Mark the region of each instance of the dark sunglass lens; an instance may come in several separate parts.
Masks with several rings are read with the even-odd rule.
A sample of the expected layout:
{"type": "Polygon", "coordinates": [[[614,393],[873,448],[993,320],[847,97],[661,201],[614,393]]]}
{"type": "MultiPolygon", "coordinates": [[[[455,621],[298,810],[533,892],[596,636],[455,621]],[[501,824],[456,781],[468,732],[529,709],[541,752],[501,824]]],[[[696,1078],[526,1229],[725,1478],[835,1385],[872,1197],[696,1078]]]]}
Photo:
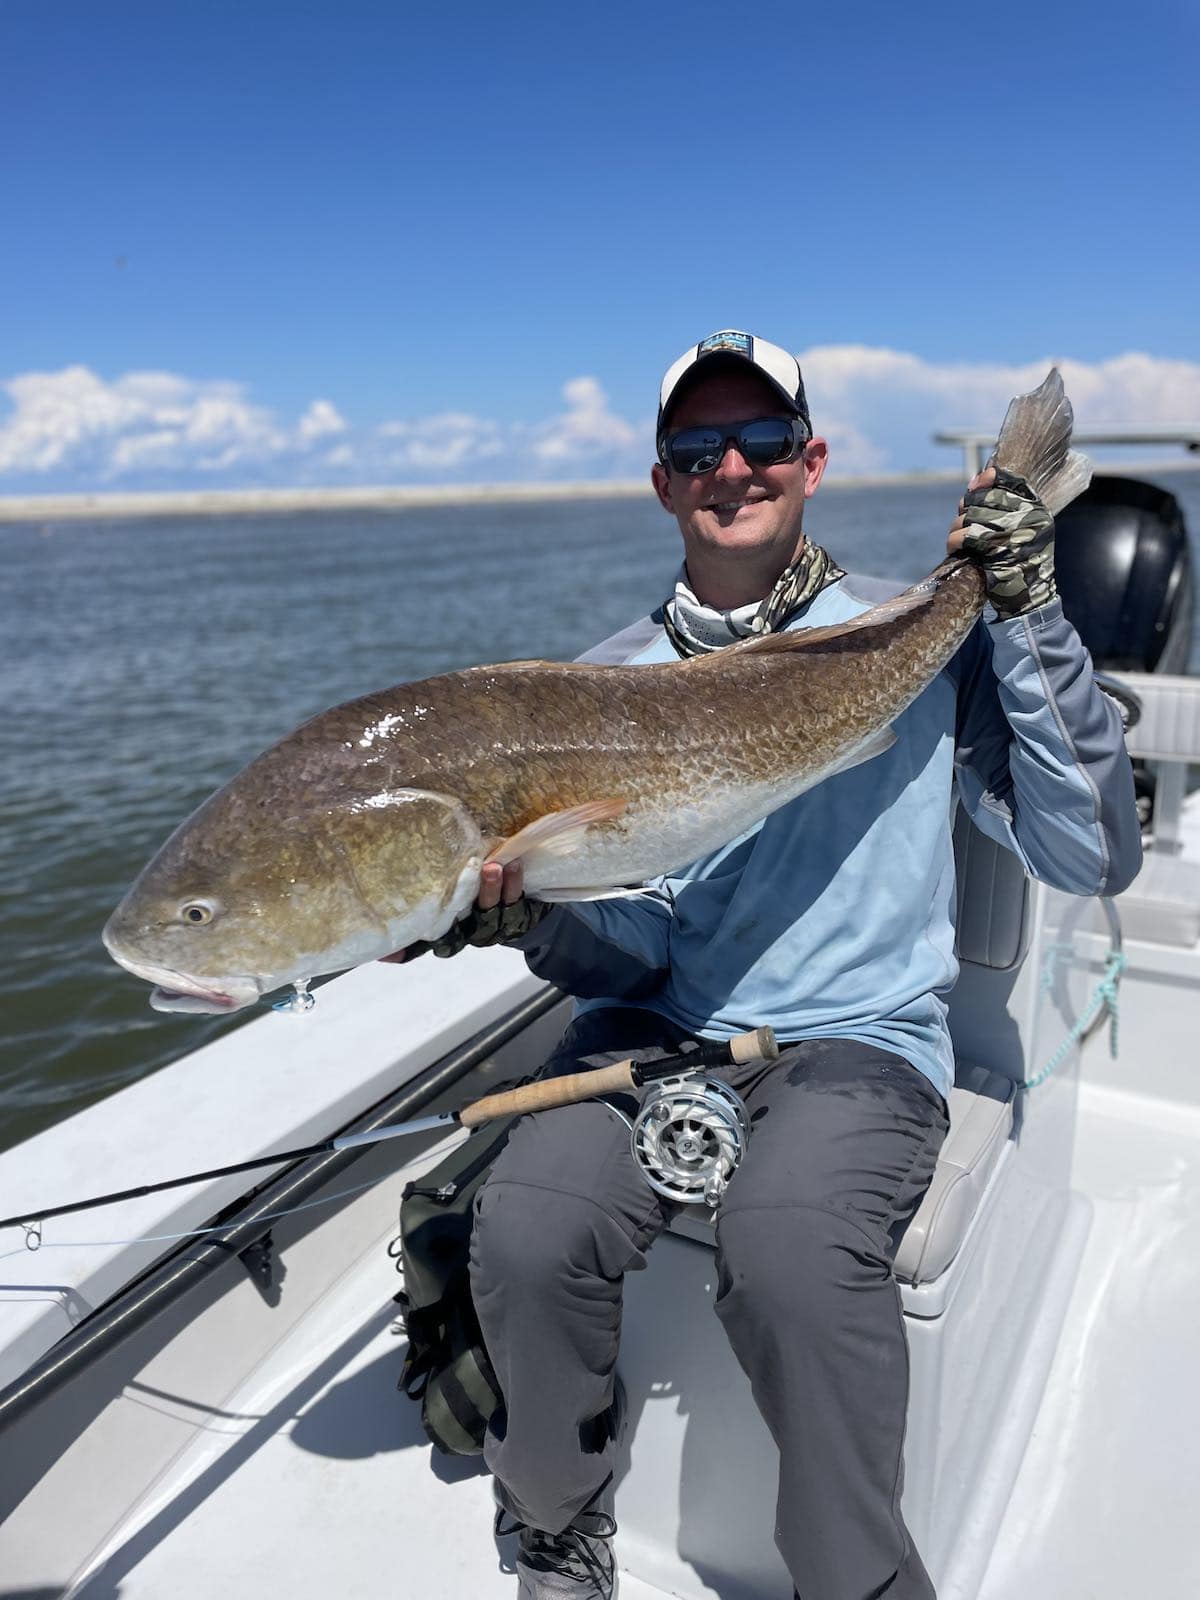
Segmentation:
{"type": "Polygon", "coordinates": [[[766,465],[782,460],[791,454],[794,440],[792,425],[786,419],[763,419],[744,424],[739,432],[739,442],[742,455],[747,462],[754,465],[766,465]]]}
{"type": "Polygon", "coordinates": [[[681,430],[669,439],[668,452],[671,464],[677,472],[688,474],[695,474],[710,471],[718,465],[723,452],[724,440],[719,430],[712,428],[697,427],[681,430]]]}

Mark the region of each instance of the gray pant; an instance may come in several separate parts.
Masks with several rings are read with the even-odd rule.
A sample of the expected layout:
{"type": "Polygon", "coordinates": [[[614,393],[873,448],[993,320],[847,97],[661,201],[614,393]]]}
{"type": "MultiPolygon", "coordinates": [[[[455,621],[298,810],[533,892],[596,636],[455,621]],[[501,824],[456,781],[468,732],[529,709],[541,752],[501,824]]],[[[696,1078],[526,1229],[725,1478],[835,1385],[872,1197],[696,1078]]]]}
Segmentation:
{"type": "MultiPolygon", "coordinates": [[[[854,1041],[828,1038],[789,1046],[775,1063],[721,1072],[748,1102],[753,1131],[745,1158],[732,1179],[717,1217],[718,1315],[781,1454],[775,1538],[801,1600],[931,1600],[934,1591],[899,1513],[909,1365],[898,1289],[891,1271],[896,1227],[914,1211],[932,1175],[948,1123],[943,1100],[923,1076],[898,1056],[854,1041]]],[[[628,1127],[597,1101],[526,1116],[517,1126],[477,1200],[471,1267],[474,1300],[507,1408],[484,1450],[504,1501],[521,1521],[557,1533],[600,1493],[611,1475],[611,1445],[605,1425],[620,1337],[623,1274],[646,1266],[646,1253],[674,1210],[647,1185],[630,1153],[628,1127]]],[[[651,1060],[674,1050],[686,1035],[658,1015],[628,1008],[586,1013],[569,1028],[550,1062],[550,1075],[628,1057],[651,1060]]]]}

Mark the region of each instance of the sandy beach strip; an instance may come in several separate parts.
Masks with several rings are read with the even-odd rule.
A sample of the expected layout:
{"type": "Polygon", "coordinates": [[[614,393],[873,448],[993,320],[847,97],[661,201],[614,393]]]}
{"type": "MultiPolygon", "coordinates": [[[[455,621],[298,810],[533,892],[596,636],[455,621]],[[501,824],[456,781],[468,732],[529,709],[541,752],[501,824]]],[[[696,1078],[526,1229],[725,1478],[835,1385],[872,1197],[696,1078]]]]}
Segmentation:
{"type": "Polygon", "coordinates": [[[0,523],[111,519],[280,514],[329,510],[387,511],[430,506],[594,498],[643,498],[653,493],[648,480],[559,483],[246,489],[125,493],[112,492],[0,497],[0,523]]]}
{"type": "MultiPolygon", "coordinates": [[[[324,511],[390,511],[425,507],[596,499],[647,499],[653,496],[648,473],[645,479],[560,482],[368,486],[74,493],[39,495],[0,496],[0,524],[236,515],[278,515],[324,511]]],[[[828,475],[822,491],[963,482],[961,470],[945,469],[873,475],[828,475]]],[[[1169,460],[1096,462],[1099,472],[1154,473],[1200,470],[1200,460],[1169,460]]]]}
{"type": "MultiPolygon", "coordinates": [[[[648,499],[652,493],[648,474],[645,480],[605,480],[601,481],[245,489],[122,493],[110,492],[0,496],[0,524],[148,518],[292,514],[319,511],[382,511],[439,506],[595,499],[648,499]]],[[[953,471],[826,479],[826,488],[866,488],[892,484],[957,481],[961,475],[953,471]]]]}

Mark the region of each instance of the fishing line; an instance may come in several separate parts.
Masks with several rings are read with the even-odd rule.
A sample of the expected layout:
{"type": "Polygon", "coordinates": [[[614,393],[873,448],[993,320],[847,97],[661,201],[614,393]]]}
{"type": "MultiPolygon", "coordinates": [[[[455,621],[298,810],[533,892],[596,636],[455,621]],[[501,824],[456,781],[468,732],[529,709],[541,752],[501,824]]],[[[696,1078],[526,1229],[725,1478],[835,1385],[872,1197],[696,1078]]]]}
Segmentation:
{"type": "MultiPolygon", "coordinates": [[[[204,1235],[227,1231],[229,1222],[190,1229],[183,1232],[125,1238],[66,1241],[43,1241],[39,1230],[27,1225],[27,1238],[24,1247],[0,1253],[0,1260],[43,1249],[104,1247],[144,1243],[177,1242],[204,1235]],[[36,1242],[30,1242],[31,1236],[36,1238],[36,1242]]],[[[273,1221],[293,1213],[328,1204],[371,1188],[395,1174],[382,1174],[377,1178],[339,1190],[330,1195],[284,1207],[277,1211],[265,1213],[259,1221],[273,1221]]]]}
{"type": "MultiPolygon", "coordinates": [[[[40,1223],[23,1225],[27,1231],[24,1247],[0,1253],[0,1261],[27,1253],[34,1253],[42,1249],[107,1247],[145,1243],[176,1242],[227,1230],[229,1223],[193,1228],[184,1232],[155,1235],[141,1235],[128,1238],[55,1241],[43,1240],[40,1223]]],[[[397,1174],[382,1174],[377,1178],[338,1190],[330,1195],[288,1206],[263,1215],[261,1221],[273,1221],[292,1214],[335,1202],[371,1188],[397,1174]]],[[[633,1132],[633,1123],[619,1108],[607,1104],[608,1109],[633,1132]]]]}
{"type": "MultiPolygon", "coordinates": [[[[34,1208],[0,1219],[0,1227],[19,1226],[26,1228],[26,1249],[40,1248],[42,1226],[52,1218],[270,1166],[284,1165],[419,1133],[441,1130],[474,1129],[489,1121],[635,1090],[652,1083],[688,1081],[687,1110],[672,1112],[680,1126],[680,1140],[671,1144],[672,1161],[693,1180],[708,1185],[704,1195],[719,1193],[741,1157],[749,1130],[747,1119],[734,1117],[733,1138],[695,1139],[695,1114],[705,1099],[737,1099],[732,1090],[696,1069],[777,1058],[780,1051],[772,1028],[764,1027],[721,1041],[696,1041],[687,1049],[652,1062],[619,1061],[607,1067],[536,1080],[490,1094],[454,1110],[342,1135],[314,1144],[75,1201],[34,1208]]],[[[634,1129],[633,1154],[654,1188],[659,1157],[650,1160],[634,1129]]],[[[189,1230],[178,1238],[209,1230],[189,1230]]]]}

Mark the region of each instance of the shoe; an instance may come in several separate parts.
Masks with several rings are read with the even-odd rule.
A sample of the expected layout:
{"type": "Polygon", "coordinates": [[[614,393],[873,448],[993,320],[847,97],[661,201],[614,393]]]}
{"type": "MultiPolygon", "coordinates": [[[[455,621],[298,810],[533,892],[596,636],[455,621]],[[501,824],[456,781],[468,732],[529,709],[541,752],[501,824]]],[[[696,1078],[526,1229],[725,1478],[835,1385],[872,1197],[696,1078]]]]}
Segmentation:
{"type": "Polygon", "coordinates": [[[617,1593],[617,1570],[611,1540],[617,1528],[612,1517],[604,1512],[583,1512],[563,1531],[555,1535],[513,1521],[500,1509],[494,1526],[498,1537],[515,1531],[518,1536],[518,1553],[515,1565],[518,1578],[518,1600],[615,1600],[617,1593]]]}
{"type": "MultiPolygon", "coordinates": [[[[552,1534],[522,1523],[504,1508],[498,1492],[494,1527],[497,1538],[517,1533],[518,1547],[515,1569],[519,1580],[518,1600],[617,1600],[617,1569],[611,1541],[617,1530],[612,1510],[613,1483],[611,1476],[592,1501],[563,1532],[552,1534]]],[[[628,1403],[621,1378],[614,1374],[614,1391],[611,1406],[597,1420],[602,1436],[618,1442],[623,1430],[628,1403]]]]}

